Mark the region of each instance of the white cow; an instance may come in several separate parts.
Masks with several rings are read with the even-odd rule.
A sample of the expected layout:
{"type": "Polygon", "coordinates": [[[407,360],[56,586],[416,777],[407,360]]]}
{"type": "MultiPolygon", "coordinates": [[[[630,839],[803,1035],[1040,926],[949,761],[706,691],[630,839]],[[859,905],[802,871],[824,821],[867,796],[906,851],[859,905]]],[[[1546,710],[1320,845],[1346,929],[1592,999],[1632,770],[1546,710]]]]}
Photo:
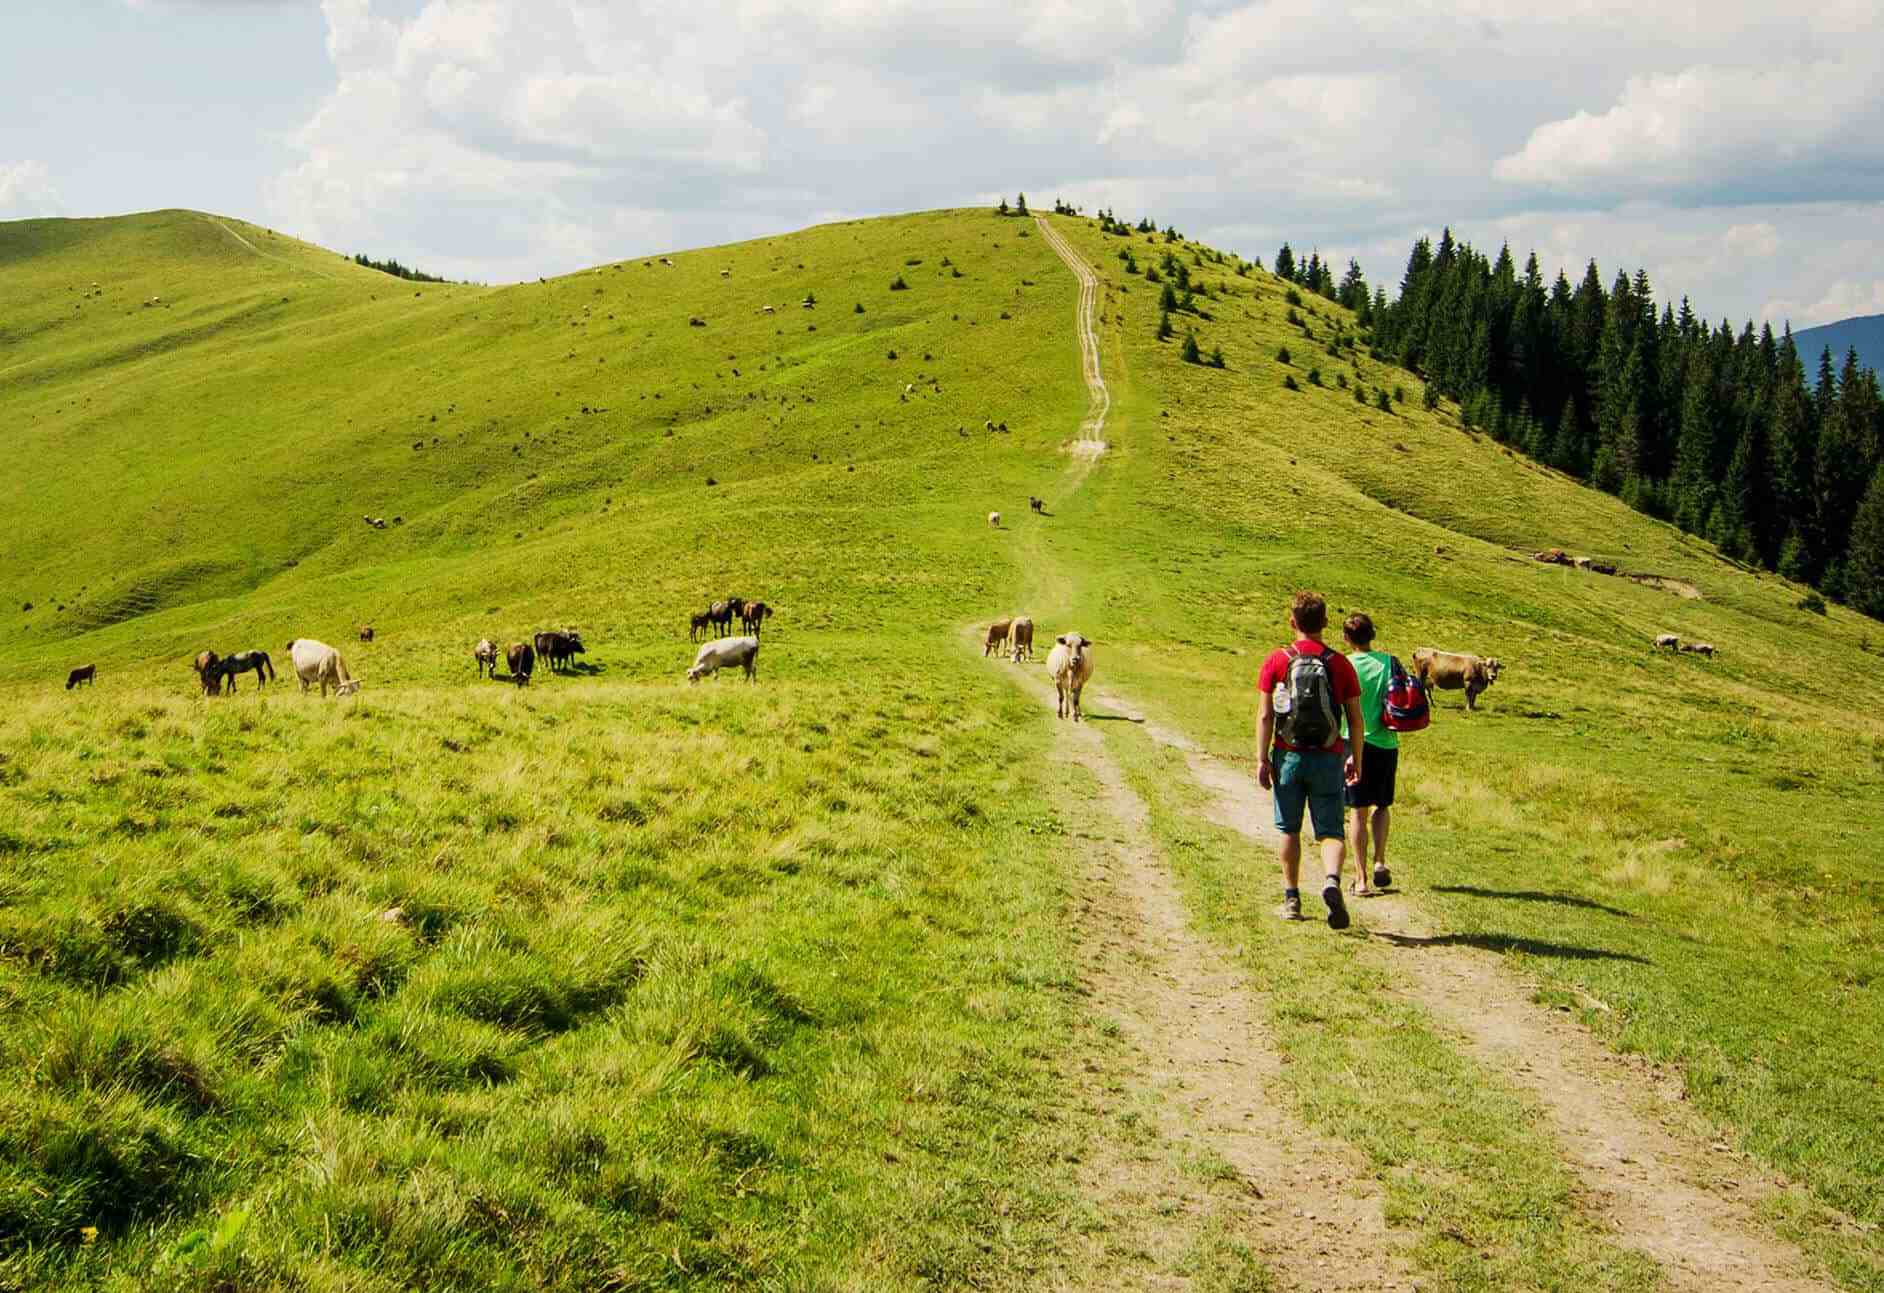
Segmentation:
{"type": "Polygon", "coordinates": [[[755,636],[737,636],[714,640],[703,645],[698,651],[694,664],[687,672],[687,679],[691,683],[722,668],[743,667],[747,681],[756,679],[756,657],[761,641],[755,636]]]}
{"type": "Polygon", "coordinates": [[[287,648],[304,693],[317,681],[325,698],[329,685],[333,686],[337,695],[355,694],[359,689],[361,682],[352,678],[342,658],[336,649],[323,643],[309,639],[296,639],[289,642],[287,648]]]}
{"type": "Polygon", "coordinates": [[[1058,699],[1058,718],[1067,718],[1069,706],[1074,722],[1083,719],[1080,704],[1081,692],[1091,676],[1094,668],[1093,643],[1076,632],[1056,637],[1056,645],[1047,658],[1047,668],[1055,682],[1058,699]]]}
{"type": "Polygon", "coordinates": [[[991,527],[998,530],[1001,525],[1001,513],[998,511],[993,511],[988,514],[988,522],[991,527]]]}
{"type": "Polygon", "coordinates": [[[1682,644],[1677,634],[1659,634],[1654,640],[1655,647],[1659,649],[1678,650],[1682,644]]]}

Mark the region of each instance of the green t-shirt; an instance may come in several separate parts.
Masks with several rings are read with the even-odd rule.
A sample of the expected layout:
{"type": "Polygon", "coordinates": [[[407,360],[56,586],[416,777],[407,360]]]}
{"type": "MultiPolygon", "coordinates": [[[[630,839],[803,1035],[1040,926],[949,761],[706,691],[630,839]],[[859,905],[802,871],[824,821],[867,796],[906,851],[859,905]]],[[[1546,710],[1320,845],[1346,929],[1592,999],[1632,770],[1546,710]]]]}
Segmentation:
{"type": "Polygon", "coordinates": [[[1361,684],[1361,704],[1367,745],[1383,748],[1398,748],[1398,735],[1384,726],[1384,702],[1391,671],[1391,655],[1372,650],[1353,652],[1349,657],[1361,684]]]}

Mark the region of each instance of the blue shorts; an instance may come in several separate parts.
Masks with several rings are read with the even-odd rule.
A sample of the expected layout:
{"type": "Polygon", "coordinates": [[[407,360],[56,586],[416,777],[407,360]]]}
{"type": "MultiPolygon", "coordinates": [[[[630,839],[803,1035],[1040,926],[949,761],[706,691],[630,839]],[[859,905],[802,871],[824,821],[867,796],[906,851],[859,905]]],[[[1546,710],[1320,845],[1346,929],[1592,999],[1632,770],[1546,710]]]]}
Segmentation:
{"type": "Polygon", "coordinates": [[[1335,751],[1285,751],[1278,749],[1275,753],[1273,799],[1275,825],[1285,836],[1301,833],[1306,806],[1317,840],[1342,838],[1344,831],[1345,755],[1335,751]]]}

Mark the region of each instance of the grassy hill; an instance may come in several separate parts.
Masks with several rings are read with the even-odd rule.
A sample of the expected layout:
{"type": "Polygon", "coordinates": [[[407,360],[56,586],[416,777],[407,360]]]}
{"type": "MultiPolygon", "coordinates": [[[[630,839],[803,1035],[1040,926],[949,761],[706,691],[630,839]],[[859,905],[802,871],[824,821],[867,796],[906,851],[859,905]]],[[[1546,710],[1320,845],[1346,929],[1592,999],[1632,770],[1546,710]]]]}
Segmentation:
{"type": "MultiPolygon", "coordinates": [[[[1087,406],[1073,326],[1075,283],[1030,221],[938,211],[610,264],[547,283],[413,285],[270,231],[192,212],[0,225],[0,1283],[192,1287],[1030,1287],[1057,1277],[1076,1207],[1072,1145],[1107,1131],[1063,1092],[1082,1026],[1067,910],[1077,901],[1081,797],[1038,757],[1053,734],[964,628],[1016,607],[1101,643],[1100,681],[1211,749],[1246,760],[1260,653],[1279,640],[1288,592],[1368,610],[1403,656],[1422,643],[1499,655],[1508,671],[1468,721],[1451,707],[1412,750],[1397,854],[1435,920],[1500,949],[1614,1045],[1670,1067],[1698,1116],[1801,1189],[1774,1223],[1850,1288],[1883,1288],[1877,962],[1884,723],[1853,711],[1884,650],[1884,629],[1721,561],[1710,549],[1425,411],[1417,378],[1369,359],[1338,309],[1192,244],[1133,241],[1141,267],[1171,252],[1209,287],[1178,319],[1225,368],[1189,365],[1155,335],[1158,291],[1086,220],[1055,222],[1101,276],[1111,451],[1094,463],[1062,452],[1087,406]],[[366,690],[356,704],[306,702],[291,690],[205,701],[186,660],[296,636],[339,644],[366,690]],[[685,687],[686,616],[718,596],[762,596],[777,605],[757,685],[685,687]],[[470,643],[578,624],[591,644],[587,673],[503,688],[470,672],[470,643]],[[1528,560],[1555,545],[1662,578],[1665,588],[1528,560]],[[1662,630],[1717,643],[1713,662],[1655,654],[1662,630]],[[96,690],[59,689],[71,665],[97,662],[96,690]]],[[[1519,1155],[1503,1202],[1469,1189],[1458,1138],[1516,1136],[1523,1112],[1463,1121],[1419,1103],[1387,1135],[1349,1091],[1399,1044],[1359,1028],[1293,1051],[1307,1116],[1363,1147],[1444,1287],[1640,1285],[1562,1236],[1579,1230],[1549,1169],[1519,1155]]],[[[1189,834],[1167,755],[1131,724],[1107,725],[1212,927],[1240,929],[1274,887],[1270,861],[1189,834]]],[[[1391,984],[1384,952],[1313,950],[1264,930],[1241,943],[1259,978],[1300,957],[1351,957],[1391,984]]],[[[1367,1011],[1343,958],[1314,988],[1331,1011],[1367,1011]]]]}

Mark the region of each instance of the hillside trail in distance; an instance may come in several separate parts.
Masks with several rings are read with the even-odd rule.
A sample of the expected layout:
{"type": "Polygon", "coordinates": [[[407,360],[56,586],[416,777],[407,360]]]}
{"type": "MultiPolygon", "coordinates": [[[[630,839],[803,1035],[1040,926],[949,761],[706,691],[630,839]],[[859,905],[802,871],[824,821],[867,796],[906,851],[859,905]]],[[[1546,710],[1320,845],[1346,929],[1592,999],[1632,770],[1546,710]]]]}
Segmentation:
{"type": "MultiPolygon", "coordinates": [[[[1147,810],[1094,728],[1055,721],[1054,757],[1082,766],[1098,786],[1094,804],[1111,828],[1111,840],[1078,840],[1086,881],[1078,911],[1083,975],[1093,1013],[1114,1016],[1136,1062],[1120,1101],[1149,1091],[1166,1113],[1159,1130],[1178,1153],[1199,1138],[1234,1167],[1259,1195],[1244,1208],[1254,1245],[1284,1284],[1299,1288],[1409,1287],[1402,1235],[1386,1225],[1371,1175],[1350,1146],[1328,1142],[1268,1092],[1281,1060],[1255,990],[1221,948],[1191,925],[1170,864],[1149,831],[1147,810]],[[1324,1266],[1313,1242],[1330,1217],[1346,1235],[1337,1265],[1324,1266]]],[[[1540,1109],[1590,1208],[1621,1242],[1656,1259],[1674,1289],[1825,1290],[1797,1248],[1775,1238],[1756,1214],[1759,1201],[1787,1187],[1775,1174],[1678,1124],[1671,1091],[1570,1019],[1534,1004],[1532,990],[1493,953],[1446,943],[1402,892],[1352,903],[1363,934],[1401,949],[1397,988],[1459,1037],[1468,1055],[1512,1084],[1540,1109]]],[[[1268,801],[1250,770],[1211,757],[1194,741],[1101,692],[1088,691],[1112,712],[1135,718],[1149,736],[1181,752],[1214,817],[1266,853],[1277,844],[1268,801]]],[[[1146,1231],[1130,1222],[1156,1191],[1156,1158],[1096,1154],[1081,1167],[1085,1196],[1128,1237],[1146,1231]]],[[[1080,281],[1081,359],[1100,422],[1108,405],[1091,321],[1098,276],[1041,216],[1043,235],[1080,281]]],[[[1022,535],[1034,610],[1063,613],[1078,573],[1064,569],[1044,532],[1022,535]]],[[[1002,665],[1049,712],[1056,698],[1040,667],[1002,665]]],[[[1067,492],[1080,488],[1093,464],[1078,456],[1065,470],[1067,492]]],[[[1188,1288],[1180,1277],[1138,1286],[1188,1288]]],[[[1044,652],[1054,632],[1042,618],[1044,652]]]]}
{"type": "MultiPolygon", "coordinates": [[[[1349,902],[1357,926],[1369,937],[1403,950],[1394,967],[1400,990],[1460,1038],[1473,1059],[1512,1082],[1540,1109],[1588,1199],[1618,1241],[1646,1253],[1660,1264],[1670,1288],[1681,1290],[1829,1291],[1833,1286],[1806,1275],[1810,1265],[1796,1247],[1774,1237],[1756,1217],[1759,1202],[1788,1186],[1782,1177],[1719,1144],[1707,1145],[1674,1118],[1680,1089],[1610,1050],[1579,1023],[1534,1003],[1533,989],[1503,963],[1498,953],[1446,943],[1400,889],[1349,902]]],[[[1194,743],[1113,696],[1100,697],[1110,711],[1137,717],[1148,736],[1183,753],[1193,779],[1207,793],[1211,819],[1240,833],[1267,855],[1279,844],[1268,793],[1259,789],[1252,770],[1214,758],[1194,743]]]]}
{"type": "MultiPolygon", "coordinates": [[[[1067,1264],[1050,1286],[1063,1289],[1195,1289],[1210,1278],[1195,1258],[1217,1235],[1247,1249],[1289,1288],[1324,1290],[1404,1289],[1413,1286],[1403,1240],[1385,1221],[1382,1196],[1354,1148],[1314,1131],[1281,1099],[1283,1061],[1251,985],[1225,951],[1192,927],[1174,872],[1148,829],[1149,813],[1094,727],[1058,723],[1052,758],[1080,769],[1098,789],[1078,810],[1093,825],[1073,837],[1080,883],[1071,914],[1079,929],[1079,970],[1087,1018],[1122,1043],[1090,1056],[1070,1080],[1070,1099],[1099,1111],[1104,1130],[1084,1149],[1078,1173],[1082,1197],[1103,1223],[1069,1230],[1067,1264]],[[1149,1126],[1150,1148],[1131,1143],[1130,1127],[1149,1126]]],[[[1082,361],[1092,402],[1078,441],[1062,478],[1068,493],[1080,487],[1105,447],[1097,437],[1110,407],[1092,317],[1099,277],[1042,218],[1044,235],[1079,280],[1082,361]]],[[[1027,516],[1018,538],[1030,576],[1025,592],[1045,631],[1040,655],[1053,646],[1049,617],[1062,617],[1069,603],[1047,530],[1027,516]]],[[[1042,707],[1052,710],[1055,695],[1040,666],[991,661],[1042,707]]]]}
{"type": "Polygon", "coordinates": [[[331,281],[336,277],[323,272],[308,265],[302,264],[260,249],[223,221],[204,215],[203,219],[221,229],[239,244],[259,257],[276,261],[320,278],[331,281]]]}
{"type": "Polygon", "coordinates": [[[1098,275],[1044,216],[1036,216],[1035,220],[1046,242],[1074,274],[1080,286],[1076,309],[1076,329],[1081,352],[1083,378],[1089,393],[1089,411],[1069,449],[1077,456],[1091,459],[1103,454],[1108,447],[1103,435],[1111,404],[1110,393],[1102,373],[1096,321],[1099,283],[1098,275]]]}

